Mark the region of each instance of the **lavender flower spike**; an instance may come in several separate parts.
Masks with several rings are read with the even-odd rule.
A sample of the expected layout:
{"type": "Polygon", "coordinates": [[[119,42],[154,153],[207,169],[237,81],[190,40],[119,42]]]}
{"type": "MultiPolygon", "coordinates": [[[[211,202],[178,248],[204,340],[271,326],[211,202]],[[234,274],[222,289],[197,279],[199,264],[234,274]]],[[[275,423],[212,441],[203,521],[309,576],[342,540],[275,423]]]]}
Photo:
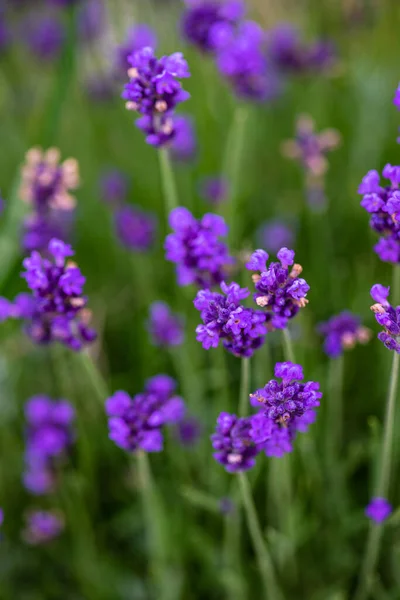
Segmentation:
{"type": "Polygon", "coordinates": [[[384,498],[380,497],[374,497],[371,501],[366,508],[365,512],[366,516],[372,520],[377,524],[380,524],[388,518],[392,512],[392,507],[388,501],[384,498]]]}
{"type": "Polygon", "coordinates": [[[202,343],[204,349],[217,348],[221,339],[226,350],[239,357],[249,357],[263,344],[267,331],[265,325],[266,317],[265,313],[249,308],[244,308],[240,302],[250,294],[248,288],[241,288],[238,284],[233,282],[228,285],[222,282],[221,286],[222,294],[205,290],[199,291],[194,301],[195,307],[200,311],[203,324],[196,328],[196,339],[202,343]]]}
{"type": "Polygon", "coordinates": [[[251,424],[251,417],[240,418],[233,414],[221,413],[217,420],[217,425],[215,433],[211,436],[212,446],[216,451],[213,456],[221,464],[225,467],[225,470],[231,473],[249,470],[255,465],[255,458],[259,453],[259,449],[250,436],[251,424]]]}
{"type": "Polygon", "coordinates": [[[400,109],[400,82],[397,88],[396,87],[395,95],[393,99],[393,103],[399,111],[400,109]]]}
{"type": "Polygon", "coordinates": [[[30,545],[37,545],[47,543],[58,537],[64,529],[64,521],[63,517],[60,513],[53,511],[37,510],[29,513],[27,517],[27,525],[24,534],[25,539],[30,545]]]}
{"type": "Polygon", "coordinates": [[[126,109],[141,113],[142,117],[135,122],[137,126],[146,133],[146,140],[148,144],[158,147],[162,147],[170,143],[175,135],[174,112],[177,105],[187,100],[190,96],[183,88],[179,80],[190,76],[189,68],[186,61],[181,53],[176,53],[156,59],[152,48],[146,47],[127,57],[131,66],[128,70],[129,82],[125,86],[122,96],[126,101],[126,109]]]}
{"type": "Polygon", "coordinates": [[[302,266],[294,263],[295,252],[286,248],[281,248],[277,255],[280,262],[272,262],[267,268],[268,255],[265,251],[260,249],[255,251],[246,265],[248,270],[262,272],[252,276],[256,290],[254,297],[257,305],[266,309],[266,321],[269,329],[286,329],[289,320],[295,317],[301,307],[305,307],[308,302],[306,296],[310,288],[306,281],[298,276],[302,273],[302,266]],[[290,272],[288,266],[292,266],[290,272]]]}
{"type": "Polygon", "coordinates": [[[150,307],[150,317],[148,325],[149,332],[151,336],[154,345],[168,347],[181,345],[184,339],[184,335],[182,319],[178,316],[172,313],[168,304],[161,302],[154,302],[150,307]]]}
{"type": "Polygon", "coordinates": [[[252,418],[250,435],[254,442],[269,456],[279,457],[292,450],[292,444],[298,431],[305,432],[310,424],[315,420],[315,408],[319,406],[322,394],[319,390],[319,383],[310,381],[302,384],[303,371],[301,366],[290,362],[276,363],[275,370],[275,376],[282,379],[281,383],[274,379],[270,381],[262,388],[250,395],[251,403],[260,407],[260,412],[252,418]]]}
{"type": "Polygon", "coordinates": [[[371,310],[374,312],[376,321],[384,328],[384,331],[379,333],[377,337],[389,350],[393,350],[399,354],[400,354],[400,343],[396,340],[400,334],[400,307],[392,307],[387,299],[389,295],[390,288],[388,286],[387,288],[379,284],[375,284],[371,289],[371,297],[375,300],[375,304],[371,306],[371,310]]]}
{"type": "Polygon", "coordinates": [[[130,452],[142,450],[146,452],[160,452],[163,448],[163,440],[162,427],[167,424],[179,423],[184,418],[185,408],[183,399],[175,394],[176,382],[167,375],[157,375],[147,381],[144,392],[131,398],[125,391],[118,391],[112,396],[106,400],[106,412],[109,419],[109,438],[114,441],[116,445],[130,452]]]}
{"type": "Polygon", "coordinates": [[[165,241],[166,259],[176,263],[178,284],[183,286],[194,283],[201,288],[209,288],[220,283],[226,277],[228,267],[235,261],[229,256],[227,246],[218,239],[227,235],[228,229],[222,217],[209,213],[204,215],[200,220],[196,220],[187,208],[179,207],[170,212],[169,218],[169,225],[175,232],[168,235],[165,241]]]}
{"type": "Polygon", "coordinates": [[[330,318],[328,321],[320,324],[318,328],[319,332],[325,336],[324,345],[324,350],[326,354],[332,358],[336,358],[342,354],[344,350],[353,348],[357,342],[363,344],[367,343],[371,336],[371,331],[367,328],[362,326],[360,317],[348,311],[344,311],[339,314],[330,318]]]}
{"type": "Polygon", "coordinates": [[[86,307],[87,297],[83,295],[83,289],[85,278],[76,264],[68,260],[74,253],[71,247],[60,240],[52,239],[48,246],[48,254],[49,258],[45,258],[35,251],[23,262],[26,271],[22,273],[32,294],[19,294],[12,303],[3,298],[0,299],[0,321],[9,318],[16,318],[24,320],[26,331],[33,341],[40,344],[45,344],[58,341],[76,351],[81,350],[83,346],[94,341],[96,334],[89,326],[91,314],[86,307]]]}

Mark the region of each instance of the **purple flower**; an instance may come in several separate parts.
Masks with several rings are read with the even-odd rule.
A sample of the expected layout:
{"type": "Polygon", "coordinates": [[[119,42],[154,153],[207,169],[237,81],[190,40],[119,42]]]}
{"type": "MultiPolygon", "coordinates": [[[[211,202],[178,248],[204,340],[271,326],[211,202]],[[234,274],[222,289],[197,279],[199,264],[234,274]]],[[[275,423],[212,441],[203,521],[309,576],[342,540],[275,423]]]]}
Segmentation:
{"type": "Polygon", "coordinates": [[[219,509],[222,514],[226,516],[231,514],[235,512],[236,508],[234,501],[231,498],[227,497],[222,497],[219,502],[219,509]]]}
{"type": "Polygon", "coordinates": [[[258,390],[251,395],[252,398],[257,400],[264,408],[264,415],[268,420],[280,425],[285,425],[296,417],[301,417],[309,410],[319,406],[322,394],[319,390],[319,384],[315,382],[300,383],[304,379],[302,366],[289,362],[275,364],[275,377],[282,378],[281,383],[274,379],[268,382],[263,388],[258,390]]]}
{"type": "Polygon", "coordinates": [[[277,253],[280,248],[284,246],[288,247],[292,245],[294,240],[294,231],[290,226],[280,219],[273,219],[263,224],[258,232],[258,238],[262,246],[266,248],[269,252],[277,253]]]}
{"type": "Polygon", "coordinates": [[[65,260],[74,254],[71,247],[60,240],[52,239],[48,246],[48,254],[49,258],[45,258],[35,251],[22,262],[26,270],[22,275],[31,290],[31,294],[20,294],[8,308],[7,315],[7,301],[2,300],[1,305],[3,312],[3,318],[16,318],[24,320],[26,332],[33,341],[40,344],[47,344],[57,341],[77,351],[87,344],[93,342],[96,337],[95,331],[89,327],[90,313],[86,308],[87,297],[83,295],[83,287],[86,279],[75,264],[65,260]]]}
{"type": "Polygon", "coordinates": [[[112,205],[120,205],[126,198],[128,190],[128,180],[125,174],[116,169],[111,169],[104,172],[100,178],[99,184],[101,197],[103,201],[112,205]]]}
{"type": "Polygon", "coordinates": [[[116,55],[116,67],[121,73],[125,75],[130,66],[128,59],[130,55],[146,47],[157,48],[157,37],[155,31],[149,26],[145,24],[139,24],[131,27],[127,30],[126,38],[123,44],[117,48],[116,55]]]}
{"type": "Polygon", "coordinates": [[[90,42],[97,38],[101,33],[104,27],[105,21],[105,7],[102,0],[86,0],[79,9],[77,17],[78,21],[77,24],[78,34],[82,42],[90,42]]]}
{"type": "Polygon", "coordinates": [[[206,177],[201,180],[200,185],[200,194],[203,199],[210,203],[214,205],[218,205],[226,200],[228,196],[229,190],[229,182],[223,177],[206,177]]]}
{"type": "Polygon", "coordinates": [[[251,294],[247,288],[240,288],[239,284],[232,282],[229,286],[222,282],[221,287],[223,294],[204,290],[198,292],[194,301],[194,305],[200,312],[203,324],[196,327],[196,339],[201,342],[204,349],[217,348],[221,339],[226,350],[239,357],[250,357],[264,342],[267,331],[265,325],[266,317],[265,313],[250,308],[246,308],[241,305],[241,300],[251,294]]]}
{"type": "Polygon", "coordinates": [[[154,302],[150,307],[150,318],[148,324],[148,329],[154,345],[161,346],[176,346],[182,344],[184,337],[182,318],[172,313],[168,304],[161,302],[154,302]]]}
{"type": "Polygon", "coordinates": [[[0,527],[3,524],[4,520],[4,512],[2,508],[0,508],[0,527]]]}
{"type": "Polygon", "coordinates": [[[400,167],[388,164],[383,168],[382,176],[389,180],[391,184],[384,187],[380,187],[380,177],[377,171],[373,170],[368,172],[362,181],[358,189],[358,193],[363,195],[360,205],[370,214],[369,226],[381,236],[374,248],[380,259],[385,262],[396,263],[400,263],[400,193],[399,189],[400,177],[400,167]]]}
{"type": "Polygon", "coordinates": [[[399,84],[395,92],[395,95],[393,99],[393,104],[398,108],[396,109],[400,110],[400,84],[399,84]]]}
{"type": "Polygon", "coordinates": [[[175,135],[174,112],[177,105],[187,100],[191,96],[182,87],[180,79],[190,77],[189,68],[182,54],[178,52],[158,59],[154,56],[154,50],[150,47],[146,47],[128,56],[128,61],[131,66],[128,70],[129,82],[125,84],[122,96],[126,101],[126,109],[138,112],[143,116],[136,121],[137,126],[146,133],[146,142],[152,146],[161,147],[172,142],[175,135]]]}
{"type": "Polygon", "coordinates": [[[280,83],[276,72],[269,60],[265,48],[265,33],[259,25],[252,21],[246,21],[239,24],[232,36],[224,36],[224,42],[217,50],[216,60],[218,68],[222,75],[230,81],[234,91],[238,97],[254,101],[266,101],[274,98],[280,93],[280,83]]]}
{"type": "Polygon", "coordinates": [[[24,535],[25,539],[29,544],[36,545],[46,543],[58,537],[64,529],[64,520],[61,514],[51,511],[37,510],[29,513],[27,517],[27,523],[24,535]]]}
{"type": "Polygon", "coordinates": [[[294,261],[294,252],[282,247],[277,256],[281,262],[272,262],[267,268],[268,254],[262,250],[258,250],[253,253],[250,260],[246,265],[247,269],[254,271],[261,271],[261,275],[253,275],[256,291],[254,298],[258,306],[266,308],[266,321],[269,329],[286,329],[288,320],[296,316],[300,308],[305,306],[308,302],[306,295],[310,288],[306,281],[298,276],[303,272],[300,264],[294,264],[290,272],[288,268],[294,261]]]}
{"type": "Polygon", "coordinates": [[[153,244],[155,236],[156,223],[154,215],[144,211],[138,207],[125,205],[115,211],[114,217],[115,227],[117,235],[120,241],[127,249],[137,251],[148,251],[153,244]]]}
{"type": "Polygon", "coordinates": [[[192,447],[196,445],[199,440],[203,430],[202,426],[200,422],[196,417],[192,416],[186,416],[177,424],[176,429],[176,434],[178,439],[182,446],[187,447],[192,447]]]}
{"type": "Polygon", "coordinates": [[[365,511],[366,516],[377,524],[381,524],[383,522],[389,517],[392,512],[392,507],[390,503],[384,498],[380,497],[374,497],[370,502],[366,508],[365,511]]]}
{"type": "Polygon", "coordinates": [[[184,161],[190,161],[195,156],[197,148],[197,142],[192,118],[187,115],[176,115],[174,118],[174,127],[175,131],[174,136],[171,142],[171,154],[175,160],[184,161]]]}
{"type": "Polygon", "coordinates": [[[25,415],[27,423],[25,459],[26,467],[23,477],[24,485],[32,494],[41,495],[54,490],[58,465],[69,449],[74,438],[74,433],[72,427],[75,416],[74,408],[65,400],[53,401],[46,396],[33,396],[25,405],[25,415]]]}
{"type": "Polygon", "coordinates": [[[106,413],[109,419],[109,437],[118,446],[130,452],[142,450],[146,452],[160,452],[163,448],[163,438],[162,429],[163,425],[179,423],[183,419],[185,411],[184,401],[181,397],[174,395],[176,384],[173,379],[165,375],[158,375],[148,380],[143,393],[135,395],[132,399],[125,391],[119,391],[106,400],[106,413]]]}
{"type": "Polygon", "coordinates": [[[255,459],[259,452],[259,447],[252,439],[250,435],[251,427],[251,417],[244,418],[240,418],[233,414],[225,413],[221,413],[217,420],[216,432],[211,436],[212,446],[216,451],[213,455],[216,460],[226,468],[224,469],[230,473],[249,470],[255,465],[255,459]]]}
{"type": "Polygon", "coordinates": [[[26,162],[22,169],[22,182],[19,192],[21,199],[32,207],[32,212],[25,220],[23,228],[23,246],[26,251],[39,250],[45,250],[53,236],[62,239],[67,239],[73,220],[73,211],[77,202],[70,192],[79,186],[79,174],[77,160],[70,158],[59,164],[60,154],[57,148],[51,148],[44,152],[38,148],[33,148],[26,154],[26,162]]]}
{"type": "Polygon", "coordinates": [[[332,358],[336,358],[342,354],[345,349],[353,348],[357,342],[364,344],[369,341],[371,334],[370,330],[362,326],[360,317],[348,311],[344,311],[339,314],[332,317],[327,321],[319,325],[318,329],[321,334],[325,336],[324,345],[324,350],[327,355],[332,358]]]}
{"type": "Polygon", "coordinates": [[[174,232],[166,237],[165,243],[166,259],[175,263],[179,285],[188,285],[193,283],[203,288],[208,288],[218,284],[225,278],[228,267],[234,263],[233,258],[229,256],[227,246],[218,239],[227,235],[228,229],[222,217],[209,213],[205,214],[200,220],[196,220],[187,208],[179,207],[170,212],[169,223],[174,232]]]}
{"type": "Polygon", "coordinates": [[[389,350],[393,350],[400,354],[400,344],[397,340],[400,335],[400,306],[396,307],[391,306],[387,299],[390,290],[379,284],[375,284],[371,289],[371,297],[375,300],[375,304],[371,306],[371,310],[374,312],[376,321],[383,327],[384,331],[380,332],[377,337],[389,350]]]}
{"type": "Polygon", "coordinates": [[[217,48],[226,38],[233,34],[234,27],[244,15],[245,11],[245,4],[239,0],[226,0],[222,3],[211,0],[199,0],[194,2],[186,2],[187,6],[186,10],[183,14],[181,24],[182,35],[187,41],[196,46],[203,52],[214,52],[217,48]]]}
{"type": "Polygon", "coordinates": [[[62,23],[57,16],[47,15],[35,16],[35,19],[29,19],[26,25],[26,29],[25,38],[31,53],[41,60],[53,60],[59,55],[63,45],[65,37],[65,31],[62,23]]]}

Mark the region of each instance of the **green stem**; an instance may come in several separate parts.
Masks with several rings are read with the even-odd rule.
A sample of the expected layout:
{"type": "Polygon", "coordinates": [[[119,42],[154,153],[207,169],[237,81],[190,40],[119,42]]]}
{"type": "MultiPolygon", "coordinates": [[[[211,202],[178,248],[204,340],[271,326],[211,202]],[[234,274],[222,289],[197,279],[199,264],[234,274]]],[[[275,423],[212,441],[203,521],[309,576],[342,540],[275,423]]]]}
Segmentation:
{"type": "Polygon", "coordinates": [[[94,362],[90,354],[86,351],[80,351],[76,356],[82,369],[85,373],[92,386],[101,405],[103,408],[106,398],[110,395],[109,392],[108,387],[100,371],[94,362]]]}
{"type": "Polygon", "coordinates": [[[163,191],[165,207],[166,217],[168,217],[169,213],[179,205],[177,192],[173,169],[171,163],[169,152],[167,148],[163,148],[158,151],[160,167],[160,169],[163,191]]]}
{"type": "Polygon", "coordinates": [[[342,402],[344,358],[341,356],[330,360],[329,368],[328,393],[326,405],[326,431],[329,431],[329,435],[326,435],[325,458],[326,470],[329,480],[329,484],[327,488],[329,511],[338,511],[343,498],[343,485],[341,473],[340,455],[342,440],[343,409],[342,402]]]}
{"type": "MultiPolygon", "coordinates": [[[[388,492],[392,457],[395,409],[396,397],[398,382],[400,355],[394,351],[388,397],[386,408],[381,453],[378,471],[378,482],[376,488],[375,496],[386,498],[388,492]]],[[[364,600],[368,597],[372,585],[375,568],[378,560],[383,530],[383,524],[379,524],[371,523],[369,530],[368,538],[360,579],[359,586],[355,593],[354,600],[364,600]]]]}
{"type": "Polygon", "coordinates": [[[224,204],[228,212],[227,217],[229,228],[229,234],[233,246],[237,245],[240,234],[238,223],[240,223],[239,214],[239,186],[241,170],[241,164],[246,126],[249,114],[247,107],[238,105],[234,113],[233,119],[227,141],[222,168],[223,177],[229,182],[230,188],[229,197],[224,204]]]}
{"type": "Polygon", "coordinates": [[[161,600],[168,597],[168,586],[165,580],[166,560],[166,548],[161,509],[154,482],[152,477],[148,455],[145,451],[141,451],[136,454],[137,467],[139,479],[140,490],[142,497],[148,543],[148,550],[150,557],[150,567],[151,573],[156,589],[156,597],[161,600]]]}
{"type": "Polygon", "coordinates": [[[282,330],[283,338],[283,346],[285,358],[286,361],[291,361],[289,362],[295,363],[295,358],[291,336],[289,330],[286,328],[282,330]]]}
{"type": "Polygon", "coordinates": [[[249,403],[249,397],[250,375],[250,358],[241,358],[241,374],[240,385],[239,408],[239,416],[244,417],[248,413],[249,403]]]}
{"type": "Polygon", "coordinates": [[[238,473],[243,505],[245,512],[248,526],[258,563],[259,568],[263,581],[265,589],[265,597],[269,600],[282,600],[283,596],[276,581],[275,573],[273,564],[261,529],[256,510],[252,497],[250,485],[246,475],[243,471],[238,473]]]}

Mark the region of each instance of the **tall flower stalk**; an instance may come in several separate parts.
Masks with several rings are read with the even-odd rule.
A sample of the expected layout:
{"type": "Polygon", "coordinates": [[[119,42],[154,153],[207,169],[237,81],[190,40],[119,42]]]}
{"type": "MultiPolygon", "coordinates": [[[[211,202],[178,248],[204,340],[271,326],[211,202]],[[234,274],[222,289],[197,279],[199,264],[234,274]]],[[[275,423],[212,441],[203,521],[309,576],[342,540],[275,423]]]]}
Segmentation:
{"type": "Polygon", "coordinates": [[[174,174],[168,148],[160,148],[158,152],[160,168],[161,180],[162,184],[165,208],[165,212],[168,217],[171,211],[179,206],[178,196],[174,174]]]}
{"type": "Polygon", "coordinates": [[[240,386],[239,409],[239,416],[243,417],[247,415],[249,403],[250,383],[250,360],[247,358],[241,358],[241,371],[240,386]]]}

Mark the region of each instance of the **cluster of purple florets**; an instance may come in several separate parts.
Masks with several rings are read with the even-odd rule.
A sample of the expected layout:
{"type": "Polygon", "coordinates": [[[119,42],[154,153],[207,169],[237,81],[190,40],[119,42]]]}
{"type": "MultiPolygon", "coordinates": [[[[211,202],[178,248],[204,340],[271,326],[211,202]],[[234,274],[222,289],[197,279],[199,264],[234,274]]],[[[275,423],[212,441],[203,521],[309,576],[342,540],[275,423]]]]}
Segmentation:
{"type": "Polygon", "coordinates": [[[264,342],[267,331],[265,324],[267,315],[263,312],[242,306],[241,301],[250,295],[248,288],[241,288],[237,283],[233,282],[228,285],[222,281],[221,286],[222,294],[205,289],[198,292],[194,301],[195,308],[200,311],[203,324],[196,327],[196,339],[201,342],[204,349],[217,348],[221,339],[226,350],[239,357],[250,357],[264,342]]]}
{"type": "Polygon", "coordinates": [[[332,358],[336,358],[342,354],[344,350],[352,348],[358,343],[364,344],[370,340],[370,330],[362,326],[360,317],[348,311],[344,311],[339,314],[332,317],[327,321],[319,325],[318,329],[321,334],[325,336],[324,345],[324,350],[326,354],[332,358]]]}
{"type": "Polygon", "coordinates": [[[154,50],[150,47],[146,47],[128,56],[129,67],[128,74],[130,80],[125,86],[122,96],[126,101],[126,109],[138,112],[142,115],[135,123],[146,135],[146,141],[151,145],[158,147],[164,146],[173,140],[175,134],[174,113],[176,106],[190,97],[189,93],[184,90],[179,80],[190,76],[188,65],[181,53],[177,53],[157,59],[154,54],[154,50]]]}
{"type": "Polygon", "coordinates": [[[162,429],[163,425],[179,423],[183,419],[185,412],[184,400],[179,396],[175,395],[176,383],[173,379],[166,375],[157,375],[147,381],[144,392],[136,395],[132,399],[125,391],[118,391],[106,401],[106,412],[109,419],[109,437],[118,446],[130,452],[142,451],[149,452],[160,452],[163,448],[163,436],[162,429]]]}
{"type": "Polygon", "coordinates": [[[390,288],[376,283],[371,289],[371,296],[375,302],[375,304],[371,306],[371,310],[374,312],[376,321],[384,328],[384,331],[379,333],[377,337],[388,349],[400,353],[400,344],[398,340],[400,335],[400,307],[395,307],[391,306],[387,299],[389,295],[390,288]]]}
{"type": "Polygon", "coordinates": [[[369,171],[362,181],[358,189],[358,193],[364,195],[360,205],[371,215],[370,222],[370,227],[381,236],[374,249],[382,261],[393,263],[400,263],[400,192],[399,188],[400,178],[400,166],[393,166],[388,164],[383,168],[382,176],[390,181],[390,185],[383,187],[380,184],[380,174],[375,170],[369,171]]]}
{"type": "Polygon", "coordinates": [[[286,248],[281,248],[277,255],[280,262],[271,262],[267,268],[268,253],[260,249],[254,252],[246,266],[250,271],[260,271],[259,275],[253,275],[256,291],[254,298],[259,307],[266,308],[266,321],[269,328],[274,329],[286,329],[289,320],[298,313],[299,309],[308,303],[306,296],[310,288],[306,281],[299,277],[303,267],[294,263],[295,252],[286,248]],[[293,265],[293,268],[289,271],[288,267],[293,265]]]}
{"type": "Polygon", "coordinates": [[[95,340],[96,332],[89,327],[90,313],[86,308],[87,297],[83,295],[83,290],[85,279],[80,270],[75,264],[66,260],[75,254],[70,246],[59,240],[53,239],[48,246],[48,258],[41,256],[36,250],[27,258],[23,262],[25,270],[22,275],[31,290],[31,294],[19,294],[12,303],[1,297],[0,308],[0,313],[2,320],[9,318],[18,318],[24,321],[26,331],[34,342],[44,344],[55,342],[59,342],[77,351],[95,340]]]}
{"type": "Polygon", "coordinates": [[[75,417],[75,412],[72,406],[65,400],[53,401],[45,396],[38,395],[31,398],[25,406],[25,415],[27,423],[25,460],[26,468],[24,475],[24,485],[32,494],[42,495],[55,490],[58,466],[67,453],[74,439],[73,424],[75,417]]]}
{"type": "Polygon", "coordinates": [[[51,148],[44,152],[39,148],[32,148],[26,155],[26,162],[22,169],[22,181],[20,189],[20,198],[31,206],[31,212],[24,221],[22,241],[23,248],[28,251],[36,250],[41,251],[47,248],[49,241],[54,237],[65,240],[69,235],[73,220],[76,201],[70,192],[78,186],[79,182],[78,163],[73,159],[68,159],[60,163],[60,154],[57,148],[51,148]]]}
{"type": "Polygon", "coordinates": [[[227,0],[220,2],[213,0],[186,0],[187,7],[182,19],[181,26],[183,36],[202,51],[213,55],[219,70],[231,83],[236,95],[250,100],[263,101],[275,97],[281,88],[280,79],[289,72],[321,71],[333,65],[334,53],[332,45],[321,42],[311,45],[302,44],[296,30],[287,26],[280,26],[270,31],[264,31],[258,23],[245,19],[246,13],[245,3],[240,0],[227,0]]]}
{"type": "Polygon", "coordinates": [[[151,304],[150,309],[150,317],[148,323],[148,328],[152,341],[154,345],[168,347],[181,345],[184,339],[184,334],[182,318],[179,316],[174,314],[166,303],[159,301],[151,304]]]}
{"type": "Polygon", "coordinates": [[[211,438],[213,447],[216,451],[214,458],[224,466],[228,472],[244,471],[253,468],[258,453],[263,452],[270,457],[281,457],[286,453],[292,451],[292,445],[297,432],[306,432],[309,425],[314,422],[316,417],[315,408],[319,405],[322,394],[319,390],[319,384],[315,382],[300,383],[303,378],[302,366],[287,362],[276,364],[275,369],[275,376],[281,378],[281,382],[272,380],[263,388],[251,395],[252,405],[261,406],[261,410],[255,415],[240,418],[233,414],[221,413],[218,418],[216,431],[211,438]]]}
{"type": "Polygon", "coordinates": [[[64,528],[64,519],[62,514],[56,511],[42,510],[35,510],[29,512],[26,517],[26,527],[24,533],[24,538],[28,544],[35,545],[44,544],[52,540],[60,535],[64,528]]]}
{"type": "Polygon", "coordinates": [[[233,258],[229,256],[228,248],[219,238],[227,235],[228,229],[223,218],[217,215],[209,213],[204,215],[200,220],[196,220],[187,208],[179,207],[170,212],[169,219],[169,225],[175,232],[168,235],[165,241],[166,259],[176,263],[178,284],[183,286],[193,283],[202,288],[209,288],[222,282],[226,277],[228,267],[234,263],[233,258]]]}

